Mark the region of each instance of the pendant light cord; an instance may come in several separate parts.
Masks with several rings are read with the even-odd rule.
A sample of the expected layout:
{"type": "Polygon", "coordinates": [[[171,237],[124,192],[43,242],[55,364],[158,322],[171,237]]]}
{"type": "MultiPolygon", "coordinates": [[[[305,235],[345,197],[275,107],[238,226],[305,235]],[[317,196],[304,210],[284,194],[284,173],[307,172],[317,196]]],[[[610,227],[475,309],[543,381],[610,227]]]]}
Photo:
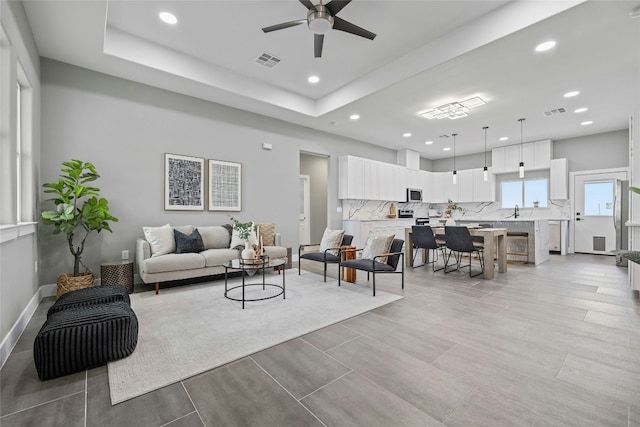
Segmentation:
{"type": "Polygon", "coordinates": [[[453,170],[456,171],[456,138],[457,134],[455,133],[452,134],[452,135],[454,139],[453,147],[454,151],[453,162],[453,170]]]}
{"type": "Polygon", "coordinates": [[[523,122],[525,119],[526,118],[521,118],[517,120],[520,122],[521,126],[521,133],[520,152],[520,162],[522,163],[522,156],[523,132],[523,122]]]}
{"type": "Polygon", "coordinates": [[[484,131],[484,165],[486,169],[487,163],[487,146],[486,148],[487,140],[487,132],[488,126],[484,126],[486,127],[483,127],[484,131]]]}

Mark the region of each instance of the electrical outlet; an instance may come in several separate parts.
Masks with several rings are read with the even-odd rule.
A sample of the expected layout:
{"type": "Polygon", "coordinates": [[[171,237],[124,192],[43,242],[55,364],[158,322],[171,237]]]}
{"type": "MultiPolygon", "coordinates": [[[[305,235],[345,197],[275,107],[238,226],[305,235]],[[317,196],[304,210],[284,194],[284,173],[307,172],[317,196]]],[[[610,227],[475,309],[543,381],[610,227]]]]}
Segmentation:
{"type": "Polygon", "coordinates": [[[121,256],[122,260],[128,260],[129,258],[129,251],[127,250],[122,250],[122,252],[121,256]]]}

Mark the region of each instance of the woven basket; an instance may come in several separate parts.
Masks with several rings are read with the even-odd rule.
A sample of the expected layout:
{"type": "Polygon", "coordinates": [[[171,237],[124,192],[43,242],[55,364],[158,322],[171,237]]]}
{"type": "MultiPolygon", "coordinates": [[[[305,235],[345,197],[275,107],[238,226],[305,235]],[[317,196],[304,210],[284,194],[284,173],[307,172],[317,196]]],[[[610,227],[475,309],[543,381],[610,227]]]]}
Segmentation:
{"type": "Polygon", "coordinates": [[[92,271],[87,271],[81,274],[75,278],[72,274],[60,274],[57,279],[57,296],[58,298],[62,295],[68,292],[75,290],[89,287],[93,286],[94,279],[92,271]]]}

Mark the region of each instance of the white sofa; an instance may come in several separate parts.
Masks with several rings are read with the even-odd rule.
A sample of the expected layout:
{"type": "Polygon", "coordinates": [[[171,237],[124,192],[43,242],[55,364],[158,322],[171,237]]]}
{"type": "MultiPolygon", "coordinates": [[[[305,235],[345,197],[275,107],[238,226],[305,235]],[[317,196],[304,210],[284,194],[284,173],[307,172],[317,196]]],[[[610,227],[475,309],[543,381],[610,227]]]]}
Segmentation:
{"type": "MultiPolygon", "coordinates": [[[[145,230],[145,238],[137,238],[136,251],[136,264],[141,279],[145,284],[154,283],[156,294],[158,294],[160,282],[179,280],[209,276],[224,273],[223,263],[233,259],[239,258],[241,246],[230,247],[232,240],[231,226],[180,226],[172,227],[168,225],[154,228],[158,235],[164,234],[164,249],[155,234],[150,238],[145,230]],[[173,237],[174,228],[189,236],[196,228],[203,239],[204,250],[196,253],[176,253],[175,241],[168,242],[169,236],[173,237]],[[170,242],[174,242],[171,248],[170,242]]],[[[277,246],[264,246],[265,253],[272,257],[285,257],[288,249],[277,246]]],[[[275,243],[280,243],[280,235],[276,233],[275,238],[275,243]]]]}

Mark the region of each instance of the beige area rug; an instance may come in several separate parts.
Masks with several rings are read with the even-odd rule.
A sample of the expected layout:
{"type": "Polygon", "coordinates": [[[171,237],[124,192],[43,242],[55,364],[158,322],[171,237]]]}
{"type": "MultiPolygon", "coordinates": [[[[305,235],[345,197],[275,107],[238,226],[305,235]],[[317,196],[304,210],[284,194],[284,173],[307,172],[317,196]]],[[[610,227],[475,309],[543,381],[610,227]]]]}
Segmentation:
{"type": "MultiPolygon", "coordinates": [[[[153,291],[131,295],[131,304],[139,320],[139,334],[137,348],[129,357],[107,364],[112,404],[116,404],[163,387],[286,341],[363,313],[402,298],[398,295],[377,291],[376,297],[371,296],[371,288],[345,283],[339,288],[336,280],[330,279],[324,283],[321,275],[305,272],[300,276],[291,269],[286,275],[286,299],[278,298],[256,302],[247,302],[243,311],[240,303],[224,298],[224,280],[194,285],[164,289],[157,296],[153,291]]],[[[281,284],[282,276],[268,272],[267,283],[281,284]]],[[[261,278],[257,276],[245,279],[253,284],[261,278]]],[[[241,279],[233,278],[229,283],[239,284],[241,279]]],[[[280,290],[271,287],[273,294],[280,290]]],[[[261,289],[253,287],[252,293],[261,289]]]]}

